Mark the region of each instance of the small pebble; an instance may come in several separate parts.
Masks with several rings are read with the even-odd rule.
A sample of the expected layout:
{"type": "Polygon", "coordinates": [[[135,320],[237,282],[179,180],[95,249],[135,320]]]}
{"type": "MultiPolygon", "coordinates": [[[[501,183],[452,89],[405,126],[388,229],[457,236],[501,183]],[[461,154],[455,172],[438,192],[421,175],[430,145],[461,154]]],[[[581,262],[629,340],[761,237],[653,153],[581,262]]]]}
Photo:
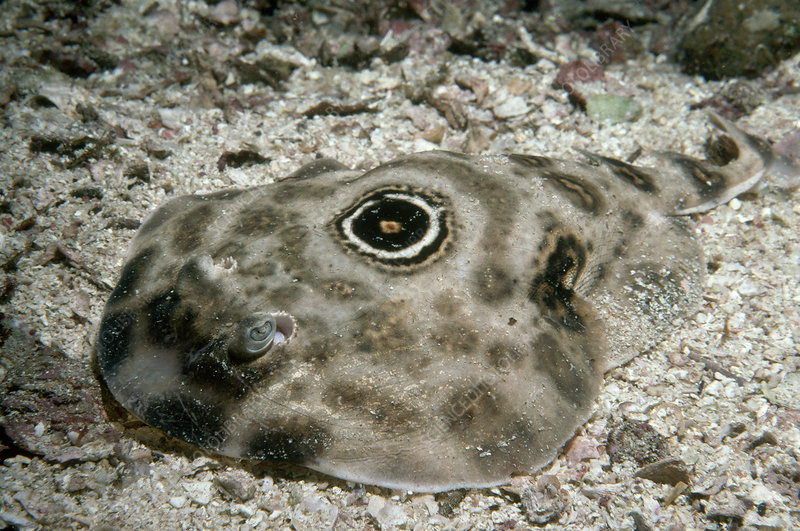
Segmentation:
{"type": "Polygon", "coordinates": [[[760,290],[758,285],[746,277],[736,288],[739,294],[746,297],[753,296],[758,294],[760,290]]]}
{"type": "Polygon", "coordinates": [[[184,488],[192,501],[201,506],[207,505],[213,499],[214,493],[214,487],[212,481],[200,481],[200,482],[184,485],[184,488]]]}
{"type": "Polygon", "coordinates": [[[522,115],[528,112],[529,108],[524,98],[520,96],[513,96],[502,103],[494,107],[493,112],[496,117],[500,119],[510,118],[516,116],[522,115]]]}
{"type": "Polygon", "coordinates": [[[237,513],[244,517],[248,518],[252,517],[255,513],[254,509],[248,505],[242,504],[236,504],[232,507],[237,513]]]}
{"type": "Polygon", "coordinates": [[[183,496],[174,496],[169,499],[169,504],[176,508],[181,508],[186,504],[187,500],[187,498],[183,496]]]}

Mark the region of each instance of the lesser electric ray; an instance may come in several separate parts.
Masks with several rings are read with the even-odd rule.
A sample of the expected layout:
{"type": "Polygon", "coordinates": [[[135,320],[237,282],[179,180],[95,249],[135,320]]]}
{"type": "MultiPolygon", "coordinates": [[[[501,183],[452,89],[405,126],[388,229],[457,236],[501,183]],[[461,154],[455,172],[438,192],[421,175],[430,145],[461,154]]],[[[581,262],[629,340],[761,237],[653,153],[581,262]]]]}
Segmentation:
{"type": "Polygon", "coordinates": [[[211,451],[229,456],[294,462],[347,480],[424,492],[502,484],[516,474],[528,474],[547,464],[589,415],[605,372],[655,344],[697,307],[706,267],[701,249],[683,215],[707,210],[756,185],[767,170],[781,170],[795,181],[800,171],[763,141],[713,117],[721,132],[709,161],[666,152],[658,169],[639,167],[599,155],[584,154],[584,162],[523,155],[473,157],[441,151],[412,154],[361,174],[328,159],[311,164],[271,185],[174,198],[155,210],[135,236],[119,281],[106,306],[98,341],[98,366],[109,389],[122,405],[152,426],[211,451]]]}

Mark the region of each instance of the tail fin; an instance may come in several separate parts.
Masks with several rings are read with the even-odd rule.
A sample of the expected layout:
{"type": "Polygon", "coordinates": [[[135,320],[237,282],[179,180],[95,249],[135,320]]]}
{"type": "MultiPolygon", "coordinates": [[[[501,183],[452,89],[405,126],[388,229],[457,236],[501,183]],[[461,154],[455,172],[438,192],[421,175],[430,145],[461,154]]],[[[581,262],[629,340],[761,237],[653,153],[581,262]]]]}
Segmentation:
{"type": "Polygon", "coordinates": [[[719,136],[710,142],[707,151],[709,157],[705,160],[699,160],[676,153],[659,153],[661,157],[668,159],[691,184],[695,190],[680,195],[672,215],[685,215],[707,211],[767,182],[783,188],[792,188],[800,186],[800,165],[791,159],[774,151],[768,141],[745,132],[727,120],[710,112],[709,118],[713,125],[720,130],[719,136]],[[768,174],[770,178],[762,180],[768,174]]]}

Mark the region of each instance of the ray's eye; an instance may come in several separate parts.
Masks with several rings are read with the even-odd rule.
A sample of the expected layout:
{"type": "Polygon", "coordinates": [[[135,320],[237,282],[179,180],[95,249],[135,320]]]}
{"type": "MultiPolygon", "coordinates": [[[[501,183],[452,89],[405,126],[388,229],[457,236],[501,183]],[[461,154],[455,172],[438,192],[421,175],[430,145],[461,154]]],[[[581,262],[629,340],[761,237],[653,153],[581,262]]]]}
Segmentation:
{"type": "Polygon", "coordinates": [[[435,257],[443,247],[448,235],[446,212],[440,199],[422,193],[397,190],[382,190],[369,195],[338,217],[335,223],[340,235],[347,246],[368,257],[386,265],[413,265],[422,263],[435,257]]]}
{"type": "Polygon", "coordinates": [[[266,320],[263,324],[257,325],[250,329],[249,338],[252,341],[257,344],[265,344],[269,342],[271,338],[274,338],[274,326],[273,324],[274,320],[266,320]]]}
{"type": "Polygon", "coordinates": [[[275,339],[277,327],[275,317],[268,313],[258,312],[250,315],[243,319],[239,326],[238,335],[230,351],[231,355],[238,361],[251,361],[258,358],[271,347],[275,339]]]}

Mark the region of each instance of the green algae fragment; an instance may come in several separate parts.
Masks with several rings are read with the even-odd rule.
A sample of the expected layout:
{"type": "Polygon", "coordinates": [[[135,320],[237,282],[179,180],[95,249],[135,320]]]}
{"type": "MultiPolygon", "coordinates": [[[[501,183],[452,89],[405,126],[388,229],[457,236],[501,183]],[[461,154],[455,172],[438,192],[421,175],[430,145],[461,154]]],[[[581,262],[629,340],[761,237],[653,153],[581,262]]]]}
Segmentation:
{"type": "Polygon", "coordinates": [[[632,98],[610,94],[602,94],[604,95],[589,96],[586,100],[586,112],[588,116],[594,120],[615,123],[633,121],[638,118],[642,110],[641,105],[632,98]]]}

